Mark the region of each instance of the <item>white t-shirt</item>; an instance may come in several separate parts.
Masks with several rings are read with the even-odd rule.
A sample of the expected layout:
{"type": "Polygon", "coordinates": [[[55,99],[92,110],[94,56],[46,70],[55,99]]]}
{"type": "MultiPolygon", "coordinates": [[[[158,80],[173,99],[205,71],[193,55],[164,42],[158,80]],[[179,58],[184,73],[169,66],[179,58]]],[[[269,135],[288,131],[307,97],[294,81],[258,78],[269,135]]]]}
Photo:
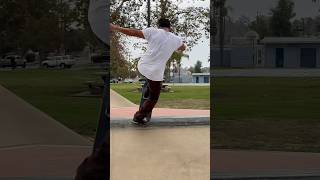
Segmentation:
{"type": "Polygon", "coordinates": [[[145,54],[138,63],[138,69],[141,74],[147,78],[154,81],[163,81],[163,78],[166,64],[169,59],[175,50],[176,51],[183,43],[182,39],[170,32],[164,30],[151,27],[152,28],[147,28],[142,31],[146,40],[148,41],[148,46],[147,50],[145,54]]]}

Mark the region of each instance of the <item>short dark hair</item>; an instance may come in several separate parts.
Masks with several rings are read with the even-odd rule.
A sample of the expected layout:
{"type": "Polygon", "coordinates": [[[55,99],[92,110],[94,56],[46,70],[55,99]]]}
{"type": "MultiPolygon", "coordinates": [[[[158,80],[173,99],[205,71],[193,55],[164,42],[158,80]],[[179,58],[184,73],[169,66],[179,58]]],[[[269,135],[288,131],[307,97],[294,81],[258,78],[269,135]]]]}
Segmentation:
{"type": "Polygon", "coordinates": [[[158,26],[161,28],[171,28],[171,24],[169,20],[165,18],[162,18],[158,20],[158,26]]]}

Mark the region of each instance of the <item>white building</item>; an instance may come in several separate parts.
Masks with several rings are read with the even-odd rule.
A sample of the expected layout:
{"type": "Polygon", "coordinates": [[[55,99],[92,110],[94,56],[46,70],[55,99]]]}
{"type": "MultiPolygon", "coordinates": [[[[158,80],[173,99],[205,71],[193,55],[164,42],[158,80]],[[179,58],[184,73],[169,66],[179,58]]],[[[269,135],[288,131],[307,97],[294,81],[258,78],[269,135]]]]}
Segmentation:
{"type": "Polygon", "coordinates": [[[210,83],[210,73],[193,73],[192,76],[192,82],[195,83],[210,83]]]}

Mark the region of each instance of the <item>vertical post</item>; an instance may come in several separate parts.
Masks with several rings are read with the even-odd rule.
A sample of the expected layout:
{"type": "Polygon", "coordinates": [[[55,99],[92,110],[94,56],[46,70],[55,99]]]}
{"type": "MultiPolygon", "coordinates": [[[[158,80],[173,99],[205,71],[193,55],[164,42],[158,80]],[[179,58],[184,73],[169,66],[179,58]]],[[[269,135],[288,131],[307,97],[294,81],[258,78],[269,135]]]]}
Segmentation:
{"type": "Polygon", "coordinates": [[[150,0],[147,0],[147,12],[148,16],[147,14],[148,27],[152,26],[151,25],[151,5],[150,0]]]}
{"type": "Polygon", "coordinates": [[[100,113],[100,118],[98,123],[98,127],[95,139],[94,148],[94,152],[106,141],[108,137],[109,127],[109,118],[110,113],[109,102],[109,94],[110,92],[109,87],[110,89],[107,75],[106,75],[102,77],[104,82],[103,97],[102,105],[100,113]]]}
{"type": "Polygon", "coordinates": [[[64,40],[64,31],[62,30],[64,29],[63,25],[64,27],[63,22],[64,24],[63,19],[64,14],[63,16],[64,11],[63,8],[64,8],[63,5],[63,1],[61,0],[59,1],[60,9],[59,16],[59,20],[60,36],[60,43],[59,52],[58,50],[59,55],[62,55],[64,46],[63,42],[64,40]]]}
{"type": "Polygon", "coordinates": [[[224,17],[225,0],[220,0],[219,3],[219,29],[220,45],[220,66],[224,66],[224,37],[225,29],[224,25],[225,25],[224,23],[225,19],[224,17]]]}
{"type": "Polygon", "coordinates": [[[252,52],[253,64],[253,68],[254,68],[256,64],[255,63],[255,39],[252,39],[252,52]]]}
{"type": "Polygon", "coordinates": [[[302,28],[303,38],[305,35],[305,18],[302,18],[302,28]]]}
{"type": "Polygon", "coordinates": [[[181,76],[181,62],[177,65],[179,65],[179,83],[182,83],[181,76]]]}
{"type": "Polygon", "coordinates": [[[175,62],[173,60],[173,67],[172,74],[173,72],[172,76],[173,74],[172,78],[173,80],[172,79],[173,85],[174,87],[175,75],[174,77],[175,69],[175,62]]]}

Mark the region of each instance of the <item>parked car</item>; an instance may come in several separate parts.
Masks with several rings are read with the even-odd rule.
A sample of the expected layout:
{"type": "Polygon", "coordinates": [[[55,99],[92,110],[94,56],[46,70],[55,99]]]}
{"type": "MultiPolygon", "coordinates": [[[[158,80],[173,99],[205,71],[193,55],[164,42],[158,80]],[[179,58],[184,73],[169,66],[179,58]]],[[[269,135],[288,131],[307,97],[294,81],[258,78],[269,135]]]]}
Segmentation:
{"type": "Polygon", "coordinates": [[[0,66],[3,67],[10,67],[15,68],[19,66],[25,68],[26,68],[26,63],[27,63],[25,59],[18,55],[8,55],[4,57],[4,58],[0,60],[0,66]]]}
{"type": "Polygon", "coordinates": [[[42,61],[41,64],[42,66],[47,68],[52,67],[60,67],[62,69],[66,68],[70,68],[75,64],[75,60],[72,59],[71,56],[67,55],[68,56],[51,56],[46,58],[46,60],[42,61]]]}
{"type": "Polygon", "coordinates": [[[110,79],[110,83],[119,83],[118,79],[114,78],[112,79],[110,79]]]}
{"type": "Polygon", "coordinates": [[[97,54],[92,54],[91,57],[91,62],[94,63],[106,63],[108,59],[107,53],[103,53],[99,54],[95,53],[97,54]]]}
{"type": "Polygon", "coordinates": [[[134,82],[133,79],[126,79],[125,78],[124,83],[133,83],[134,82]]]}
{"type": "Polygon", "coordinates": [[[146,79],[145,78],[141,78],[138,80],[140,84],[144,84],[146,81],[146,79]]]}

